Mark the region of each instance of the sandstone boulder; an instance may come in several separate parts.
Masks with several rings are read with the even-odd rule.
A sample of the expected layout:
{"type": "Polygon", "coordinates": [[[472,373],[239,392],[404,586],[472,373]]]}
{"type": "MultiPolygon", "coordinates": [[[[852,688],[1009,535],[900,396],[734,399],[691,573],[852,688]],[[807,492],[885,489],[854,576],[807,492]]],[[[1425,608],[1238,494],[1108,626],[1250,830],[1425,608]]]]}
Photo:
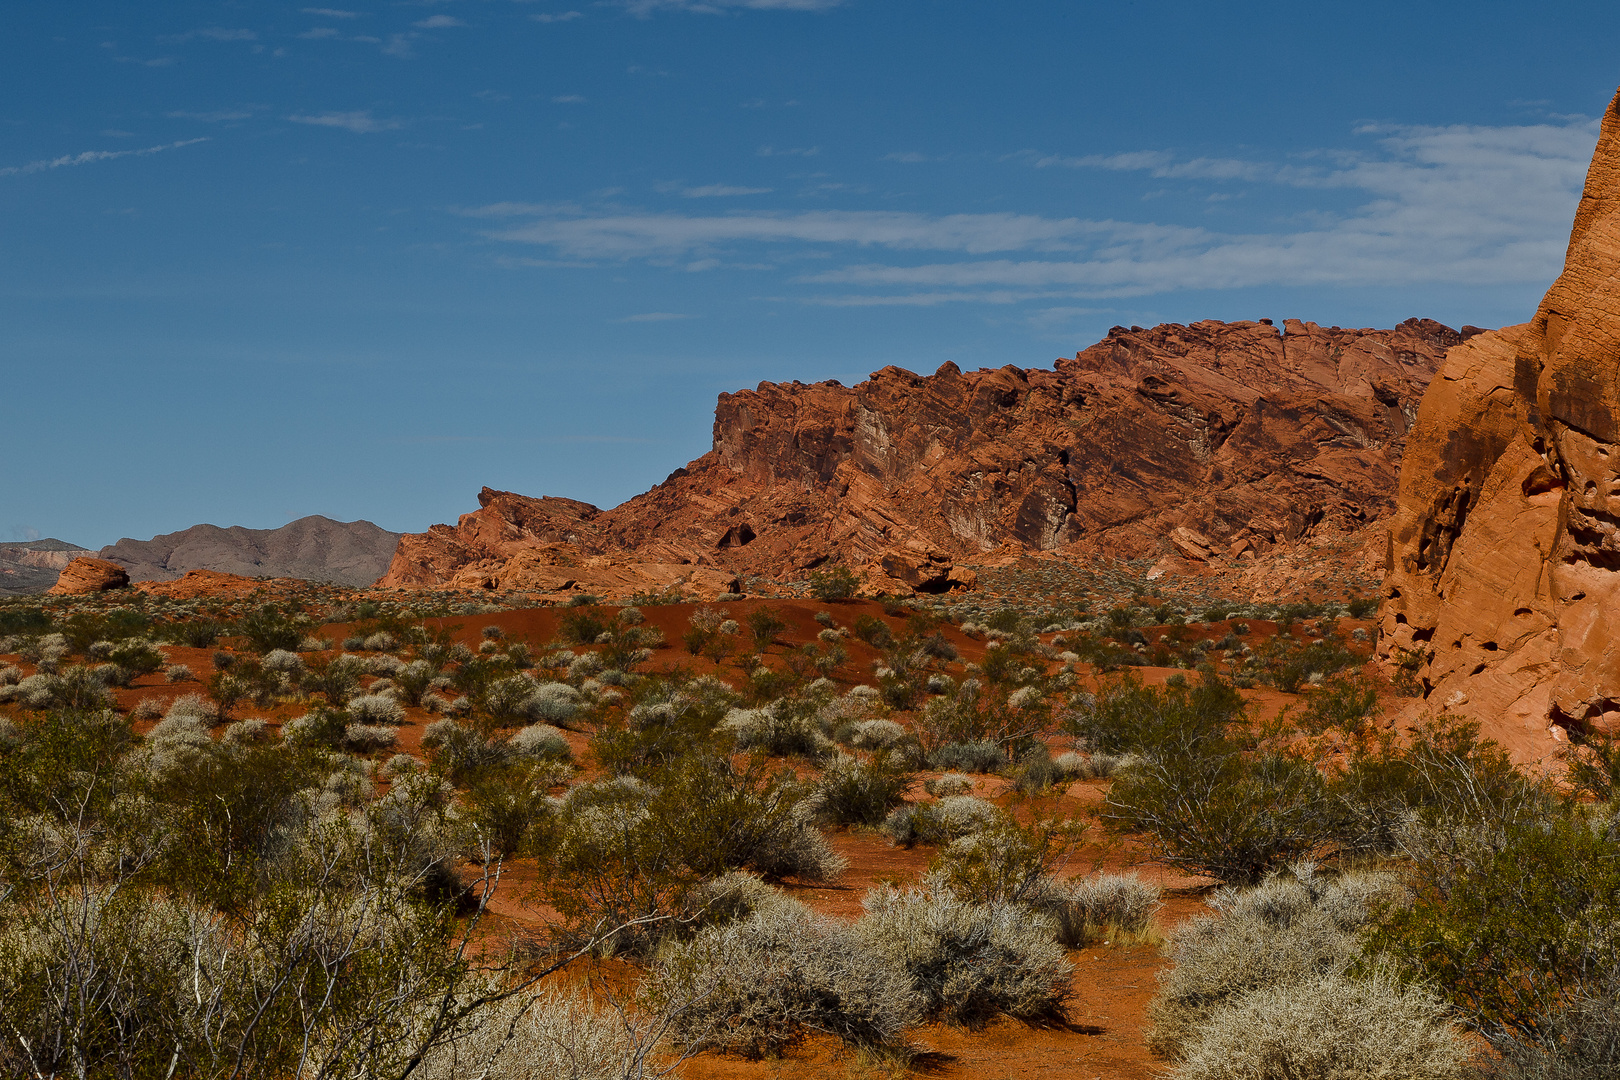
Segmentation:
{"type": "Polygon", "coordinates": [[[98,593],[129,586],[129,575],[122,566],[104,559],[89,557],[78,557],[69,562],[62,570],[55,585],[48,590],[49,595],[74,595],[98,593]]]}

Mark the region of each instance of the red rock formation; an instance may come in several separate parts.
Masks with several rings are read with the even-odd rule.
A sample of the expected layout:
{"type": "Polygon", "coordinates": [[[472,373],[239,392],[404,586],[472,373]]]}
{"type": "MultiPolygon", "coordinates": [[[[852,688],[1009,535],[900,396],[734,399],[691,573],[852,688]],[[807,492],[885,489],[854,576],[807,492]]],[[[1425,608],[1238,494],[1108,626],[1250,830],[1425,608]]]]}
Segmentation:
{"type": "Polygon", "coordinates": [[[73,595],[97,593],[129,586],[129,576],[122,566],[103,559],[88,557],[80,557],[72,560],[62,570],[56,584],[46,591],[54,595],[73,595]]]}
{"type": "Polygon", "coordinates": [[[1035,552],[1133,557],[1173,553],[1200,561],[1294,542],[1315,532],[1356,530],[1391,512],[1399,458],[1417,402],[1457,332],[1428,320],[1410,320],[1393,330],[1343,330],[1290,320],[1281,331],[1268,321],[1115,328],[1106,340],[1047,370],[1010,367],[965,373],[949,362],[926,378],[890,366],[859,385],[774,383],[719,398],[712,450],[650,491],[610,511],[563,499],[536,499],[485,490],[479,511],[402,540],[382,586],[425,587],[466,584],[557,587],[592,556],[616,566],[686,567],[794,579],[825,563],[845,563],[879,588],[937,591],[972,586],[972,574],[959,564],[1035,552]],[[511,561],[522,552],[528,568],[519,575],[511,561]]]}
{"type": "Polygon", "coordinates": [[[1529,324],[1478,337],[1453,350],[1423,403],[1401,479],[1399,513],[1393,521],[1380,650],[1390,660],[1405,655],[1418,659],[1425,700],[1418,708],[1476,719],[1524,760],[1543,759],[1570,727],[1612,726],[1620,721],[1620,643],[1613,614],[1620,597],[1620,384],[1615,359],[1620,353],[1620,100],[1608,109],[1572,230],[1564,268],[1529,324]]]}

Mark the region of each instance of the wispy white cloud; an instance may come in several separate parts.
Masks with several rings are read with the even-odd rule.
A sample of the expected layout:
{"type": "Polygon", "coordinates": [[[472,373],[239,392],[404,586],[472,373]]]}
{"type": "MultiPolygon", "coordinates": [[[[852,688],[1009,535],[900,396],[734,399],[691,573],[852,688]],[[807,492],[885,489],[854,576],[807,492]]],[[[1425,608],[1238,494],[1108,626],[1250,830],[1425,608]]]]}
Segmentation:
{"type": "Polygon", "coordinates": [[[562,12],[533,14],[529,17],[535,21],[542,23],[557,23],[575,20],[583,17],[583,13],[577,10],[570,10],[562,12]]]}
{"type": "Polygon", "coordinates": [[[140,149],[113,151],[88,151],[73,155],[66,155],[51,159],[41,159],[18,166],[0,167],[0,176],[22,175],[133,156],[146,156],[207,141],[206,136],[140,149]]]}
{"type": "Polygon", "coordinates": [[[338,112],[337,111],[311,115],[291,115],[286,119],[296,123],[319,126],[338,128],[356,133],[374,133],[403,128],[403,122],[396,119],[381,119],[373,117],[369,111],[356,111],[338,112]]]}
{"type": "Polygon", "coordinates": [[[933,160],[926,155],[916,152],[893,152],[883,156],[880,160],[902,163],[924,163],[933,160]]]}
{"type": "Polygon", "coordinates": [[[1158,181],[1216,184],[1236,195],[1273,186],[1349,193],[1325,207],[1277,218],[1273,226],[1238,232],[1197,225],[1003,213],[939,214],[863,210],[692,215],[501,204],[474,212],[484,217],[528,218],[487,234],[497,240],[544,246],[575,260],[646,260],[672,266],[770,247],[774,258],[835,257],[841,249],[869,252],[865,259],[798,277],[808,302],[844,305],[923,305],[967,301],[1002,303],[1050,297],[1101,297],[1269,285],[1393,285],[1433,282],[1478,285],[1547,280],[1558,272],[1570,221],[1597,133],[1596,120],[1508,127],[1382,127],[1357,130],[1376,144],[1365,152],[1324,151],[1276,162],[1182,157],[1160,150],[1064,159],[1029,154],[1030,164],[1139,173],[1158,181]],[[820,293],[827,286],[843,287],[840,296],[820,293]]]}
{"type": "Polygon", "coordinates": [[[635,15],[645,17],[663,10],[711,14],[719,14],[729,11],[746,10],[821,11],[841,6],[846,0],[618,0],[619,4],[635,15]]]}
{"type": "Polygon", "coordinates": [[[771,193],[773,189],[766,187],[749,187],[718,184],[712,184],[682,189],[679,193],[686,198],[701,198],[742,196],[771,193]]]}
{"type": "Polygon", "coordinates": [[[623,323],[642,323],[684,320],[696,317],[689,314],[666,312],[648,312],[629,316],[615,321],[623,323]]]}
{"type": "Polygon", "coordinates": [[[210,27],[198,29],[175,35],[166,35],[159,38],[160,41],[181,43],[196,39],[202,39],[218,41],[252,41],[257,39],[257,35],[253,30],[210,27]]]}
{"type": "Polygon", "coordinates": [[[757,156],[766,157],[813,157],[819,155],[822,148],[818,146],[803,148],[782,148],[769,145],[761,145],[756,152],[757,156]]]}
{"type": "Polygon", "coordinates": [[[315,40],[339,37],[340,33],[337,29],[330,27],[317,27],[298,34],[299,39],[315,40]]]}
{"type": "Polygon", "coordinates": [[[360,17],[362,13],[355,11],[329,8],[307,7],[301,9],[302,13],[340,19],[355,19],[360,17]]]}
{"type": "Polygon", "coordinates": [[[181,111],[170,111],[164,115],[169,119],[187,119],[213,123],[220,123],[244,120],[251,118],[252,113],[236,110],[217,110],[203,112],[181,111]]]}
{"type": "Polygon", "coordinates": [[[416,22],[411,25],[423,29],[437,29],[463,27],[467,25],[464,21],[453,16],[440,14],[432,16],[416,22]]]}
{"type": "Polygon", "coordinates": [[[414,56],[414,48],[412,42],[416,35],[395,33],[390,35],[387,41],[382,45],[381,53],[401,59],[408,59],[414,56]]]}

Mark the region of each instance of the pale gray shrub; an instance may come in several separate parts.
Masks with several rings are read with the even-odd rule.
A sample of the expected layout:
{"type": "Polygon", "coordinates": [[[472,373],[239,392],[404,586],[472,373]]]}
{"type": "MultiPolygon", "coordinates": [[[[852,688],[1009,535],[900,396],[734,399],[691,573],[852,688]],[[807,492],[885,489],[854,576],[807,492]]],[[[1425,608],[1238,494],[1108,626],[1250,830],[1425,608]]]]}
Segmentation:
{"type": "Polygon", "coordinates": [[[1051,916],[1056,922],[1059,941],[1068,948],[1079,948],[1106,935],[1118,933],[1142,934],[1150,927],[1154,915],[1162,905],[1160,887],[1143,881],[1135,874],[1101,873],[1065,881],[1043,878],[1037,882],[1027,902],[1051,916]]]}
{"type": "Polygon", "coordinates": [[[969,794],[973,788],[973,780],[968,776],[955,772],[949,772],[924,782],[924,789],[928,794],[941,797],[969,794]]]}
{"type": "Polygon", "coordinates": [[[455,772],[506,762],[513,752],[505,742],[486,738],[474,729],[453,719],[445,718],[429,724],[423,731],[422,748],[432,751],[455,772]]]}
{"type": "Polygon", "coordinates": [[[48,708],[54,699],[56,688],[56,675],[36,673],[20,680],[16,685],[18,698],[30,708],[37,709],[48,708]]]}
{"type": "Polygon", "coordinates": [[[330,640],[314,636],[305,636],[299,642],[297,648],[299,652],[315,652],[324,651],[330,647],[330,640]]]}
{"type": "Polygon", "coordinates": [[[437,693],[430,692],[424,694],[421,701],[421,707],[431,714],[437,715],[447,711],[450,703],[446,698],[437,693]]]}
{"type": "Polygon", "coordinates": [[[593,652],[587,652],[574,657],[570,662],[567,669],[567,678],[577,680],[583,680],[598,673],[603,670],[604,664],[600,654],[593,652]]]}
{"type": "Polygon", "coordinates": [[[398,647],[398,641],[394,634],[387,631],[378,631],[364,638],[362,644],[364,650],[374,652],[389,652],[398,647]]]}
{"type": "Polygon", "coordinates": [[[719,726],[732,735],[738,748],[744,750],[757,749],[779,755],[817,755],[831,748],[816,714],[792,708],[783,702],[775,702],[770,705],[751,709],[730,709],[719,726]]]}
{"type": "Polygon", "coordinates": [[[1391,879],[1380,875],[1348,875],[1334,880],[1317,874],[1312,866],[1302,865],[1289,874],[1275,876],[1251,890],[1220,889],[1209,902],[1220,917],[1200,916],[1185,921],[1171,934],[1167,951],[1174,965],[1159,974],[1160,989],[1149,1005],[1149,1044],[1164,1057],[1177,1058],[1217,1007],[1259,988],[1302,982],[1325,975],[1342,974],[1359,955],[1370,901],[1394,888],[1391,879]]]}
{"type": "Polygon", "coordinates": [[[217,706],[209,699],[199,694],[191,693],[174,699],[165,712],[165,718],[173,718],[185,716],[192,717],[209,726],[218,723],[219,718],[217,706]]]}
{"type": "Polygon", "coordinates": [[[22,669],[14,664],[0,665],[0,686],[9,686],[18,684],[23,678],[22,669]]]}
{"type": "Polygon", "coordinates": [[[533,724],[520,729],[509,738],[508,744],[514,752],[524,757],[570,759],[573,753],[560,730],[547,724],[533,724]]]}
{"type": "Polygon", "coordinates": [[[530,1002],[514,997],[476,1013],[473,1031],[428,1055],[417,1075],[426,1080],[636,1080],[663,1075],[648,1058],[657,1051],[663,1025],[656,1019],[599,1007],[583,994],[553,989],[530,1002]]]}
{"type": "Polygon", "coordinates": [[[891,720],[883,719],[871,719],[854,722],[849,742],[853,747],[865,749],[879,749],[889,747],[903,739],[907,733],[901,725],[891,720]]]}
{"type": "Polygon", "coordinates": [[[896,844],[908,845],[920,842],[942,845],[961,839],[1001,821],[1002,813],[995,805],[973,795],[949,795],[934,802],[908,803],[896,808],[885,821],[883,829],[896,844]]]}
{"type": "Polygon", "coordinates": [[[918,997],[906,975],[873,949],[850,927],[789,901],[764,907],[742,918],[705,929],[688,941],[668,941],[660,951],[646,988],[647,999],[673,1020],[672,1035],[684,1045],[736,1051],[756,1058],[776,1053],[812,1032],[828,1033],[856,1046],[878,1047],[895,1043],[918,1016],[918,997]]]}
{"type": "Polygon", "coordinates": [[[0,716],[0,747],[11,747],[20,742],[22,735],[21,730],[10,717],[0,716]]]}
{"type": "Polygon", "coordinates": [[[487,625],[481,629],[481,637],[486,640],[499,641],[505,637],[505,632],[503,628],[497,625],[487,625]]]}
{"type": "Polygon", "coordinates": [[[406,714],[403,706],[395,697],[379,694],[367,694],[351,699],[345,709],[351,721],[363,725],[399,725],[406,722],[406,714]]]}
{"type": "Polygon", "coordinates": [[[1473,1075],[1467,1043],[1450,1021],[1445,1004],[1424,988],[1402,986],[1381,971],[1363,980],[1336,974],[1317,975],[1302,981],[1259,988],[1215,1010],[1185,1047],[1185,1056],[1171,1075],[1176,1080],[1460,1080],[1473,1075]]]}
{"type": "Polygon", "coordinates": [[[165,678],[168,683],[177,683],[196,680],[191,668],[184,664],[170,664],[165,670],[165,678]]]}
{"type": "Polygon", "coordinates": [[[789,904],[802,911],[802,906],[781,891],[767,884],[753,874],[742,871],[731,871],[702,883],[684,896],[680,905],[679,919],[683,930],[693,931],[743,918],[777,904],[789,904]]]}
{"type": "Polygon", "coordinates": [[[343,639],[341,643],[341,648],[346,652],[356,652],[365,648],[365,638],[357,635],[351,635],[343,639]]]}
{"type": "Polygon", "coordinates": [[[276,649],[266,654],[261,662],[265,670],[294,677],[301,675],[304,669],[304,660],[297,652],[283,649],[276,649]]]}
{"type": "Polygon", "coordinates": [[[1020,905],[1004,902],[979,904],[963,901],[944,889],[902,891],[887,886],[867,893],[865,914],[854,931],[893,968],[906,974],[920,999],[924,1016],[959,1025],[977,1026],[1001,1014],[1027,1020],[1062,1018],[1072,968],[1056,940],[1053,921],[1020,905]]]}
{"type": "Polygon", "coordinates": [[[21,699],[22,695],[18,686],[14,684],[0,684],[0,704],[11,704],[21,699]]]}
{"type": "Polygon", "coordinates": [[[222,734],[222,744],[233,747],[241,747],[268,742],[270,737],[269,725],[265,720],[258,718],[247,718],[227,725],[222,734]]]}
{"type": "Polygon", "coordinates": [[[544,682],[536,685],[530,699],[528,714],[535,720],[566,727],[577,715],[584,703],[578,690],[564,682],[544,682]]]}
{"type": "Polygon", "coordinates": [[[416,773],[425,767],[425,763],[409,754],[401,753],[391,756],[379,769],[379,775],[391,780],[416,773]]]}
{"type": "Polygon", "coordinates": [[[130,712],[131,719],[138,720],[147,720],[156,719],[162,716],[164,707],[162,699],[151,697],[146,697],[139,700],[132,708],[130,712]]]}
{"type": "Polygon", "coordinates": [[[351,722],[345,726],[344,737],[344,748],[356,753],[368,754],[391,748],[397,743],[398,735],[397,730],[392,727],[365,723],[351,722]]]}

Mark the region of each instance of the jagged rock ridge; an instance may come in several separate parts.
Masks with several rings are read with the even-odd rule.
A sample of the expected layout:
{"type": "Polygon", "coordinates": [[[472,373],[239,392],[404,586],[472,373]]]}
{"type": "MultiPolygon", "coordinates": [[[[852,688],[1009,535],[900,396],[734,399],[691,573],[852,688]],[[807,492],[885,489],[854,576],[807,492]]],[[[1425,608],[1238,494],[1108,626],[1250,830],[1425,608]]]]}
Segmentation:
{"type": "Polygon", "coordinates": [[[1391,330],[1325,328],[1294,320],[1115,328],[1105,340],[1047,369],[960,370],[950,362],[928,377],[890,366],[853,388],[833,382],[773,384],[719,397],[712,450],[652,489],[607,512],[572,500],[532,498],[485,489],[477,511],[450,525],[403,537],[382,586],[481,585],[492,588],[554,588],[586,559],[613,566],[652,565],[661,579],[702,569],[794,579],[830,561],[850,565],[878,587],[940,591],[973,582],[961,564],[1033,552],[1131,557],[1171,553],[1195,559],[1262,551],[1323,531],[1354,531],[1392,512],[1398,464],[1418,401],[1446,352],[1463,334],[1430,320],[1412,319],[1391,330]]]}
{"type": "Polygon", "coordinates": [[[1613,615],[1620,600],[1620,295],[1620,101],[1618,95],[1606,113],[1573,226],[1563,271],[1546,294],[1531,322],[1474,339],[1452,353],[1422,404],[1400,485],[1399,511],[1393,523],[1380,649],[1390,659],[1413,658],[1426,696],[1419,709],[1477,719],[1527,761],[1545,757],[1570,730],[1620,727],[1620,632],[1613,615]]]}
{"type": "Polygon", "coordinates": [[[247,577],[288,577],[358,586],[371,585],[387,568],[401,535],[383,529],[368,521],[340,522],[314,514],[275,529],[221,528],[207,523],[144,541],[123,539],[102,549],[99,556],[125,567],[132,581],[170,581],[190,570],[209,570],[247,577]]]}

